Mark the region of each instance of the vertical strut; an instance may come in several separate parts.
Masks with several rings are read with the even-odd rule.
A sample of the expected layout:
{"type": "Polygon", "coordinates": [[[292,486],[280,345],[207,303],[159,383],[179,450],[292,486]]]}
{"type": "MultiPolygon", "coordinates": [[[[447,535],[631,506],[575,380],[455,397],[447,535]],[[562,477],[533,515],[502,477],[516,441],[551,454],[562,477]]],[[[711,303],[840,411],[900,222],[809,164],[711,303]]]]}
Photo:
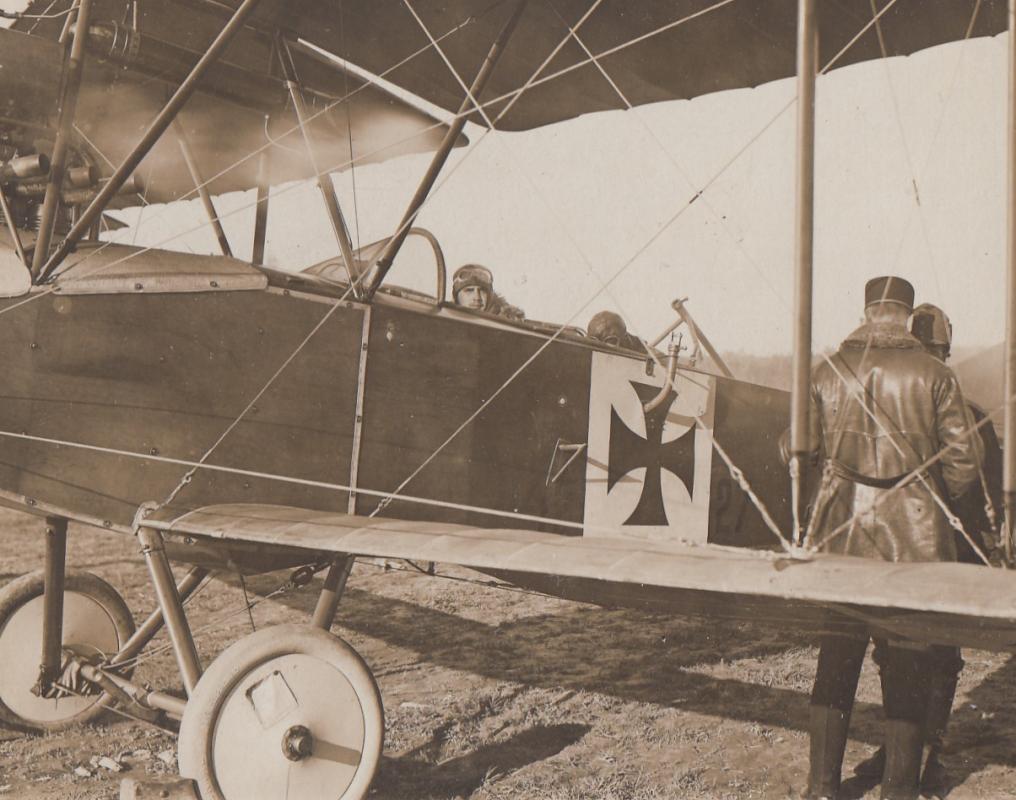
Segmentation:
{"type": "Polygon", "coordinates": [[[152,580],[162,614],[171,640],[183,683],[188,696],[192,694],[201,674],[201,664],[164,547],[163,537],[156,529],[140,527],[137,534],[152,580]]]}
{"type": "Polygon", "coordinates": [[[812,332],[815,112],[815,93],[818,41],[814,0],[798,0],[797,76],[798,86],[795,257],[793,367],[793,378],[791,402],[791,456],[790,465],[795,543],[800,544],[803,536],[801,525],[801,498],[802,470],[806,454],[812,449],[809,441],[810,375],[812,332]]]}
{"type": "Polygon", "coordinates": [[[33,276],[39,275],[48,257],[59,208],[69,146],[83,72],[85,53],[92,0],[80,0],[68,58],[63,89],[61,93],[57,133],[51,160],[51,166],[42,209],[31,269],[33,276]]]}
{"type": "Polygon", "coordinates": [[[21,238],[14,219],[12,210],[7,197],[1,186],[0,188],[0,211],[3,215],[16,251],[19,258],[26,267],[30,268],[31,264],[26,255],[21,238]]]}
{"type": "Polygon", "coordinates": [[[119,166],[106,184],[76,222],[62,243],[38,274],[37,280],[41,281],[48,277],[80,240],[163,134],[197,87],[204,74],[217,60],[235,36],[243,27],[245,20],[258,4],[259,0],[244,0],[163,108],[130,153],[119,166]]]}
{"type": "Polygon", "coordinates": [[[1003,544],[1008,561],[1012,563],[1014,547],[1013,539],[1016,522],[1016,406],[1013,401],[1016,390],[1016,40],[1016,0],[1009,0],[1008,17],[1009,41],[1008,58],[1008,175],[1006,309],[1006,355],[1004,379],[1004,438],[1003,442],[1004,476],[1003,480],[1005,517],[1003,544]]]}
{"type": "Polygon", "coordinates": [[[316,183],[322,195],[332,229],[340,249],[354,296],[359,299],[363,297],[363,287],[357,279],[356,266],[350,234],[336,194],[330,173],[321,171],[317,163],[313,138],[309,125],[307,110],[301,88],[297,81],[297,77],[289,45],[281,35],[278,40],[279,44],[277,49],[282,70],[312,168],[315,173],[316,183]]]}
{"type": "Polygon", "coordinates": [[[202,178],[182,125],[176,120],[175,127],[179,146],[185,163],[217,240],[222,254],[227,257],[232,256],[232,252],[209,192],[202,178]]]}
{"type": "Polygon", "coordinates": [[[332,624],[355,559],[351,556],[338,556],[330,566],[325,578],[324,584],[316,604],[311,625],[328,631],[332,624]]]}
{"type": "Polygon", "coordinates": [[[367,299],[372,297],[379,287],[390,269],[418,214],[435,183],[465,125],[467,115],[473,104],[472,98],[478,102],[493,70],[497,64],[525,9],[528,0],[520,0],[512,16],[505,25],[492,45],[457,113],[446,133],[405,212],[399,227],[378,258],[365,282],[367,299]]]}
{"type": "Polygon", "coordinates": [[[260,266],[264,261],[269,205],[270,180],[268,159],[269,155],[267,151],[262,151],[259,155],[257,177],[257,194],[251,263],[260,266]]]}
{"type": "Polygon", "coordinates": [[[42,648],[39,675],[36,690],[41,695],[48,691],[51,683],[59,678],[62,664],[62,632],[65,580],[67,519],[47,516],[46,523],[45,564],[43,610],[42,648]]]}

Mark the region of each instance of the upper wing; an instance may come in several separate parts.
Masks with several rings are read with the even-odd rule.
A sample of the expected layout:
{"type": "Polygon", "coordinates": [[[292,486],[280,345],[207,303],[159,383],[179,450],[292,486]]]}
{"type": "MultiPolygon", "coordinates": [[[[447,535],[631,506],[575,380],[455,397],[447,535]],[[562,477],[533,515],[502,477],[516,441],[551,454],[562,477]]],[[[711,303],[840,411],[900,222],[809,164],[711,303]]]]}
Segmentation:
{"type": "MultiPolygon", "coordinates": [[[[530,0],[483,97],[487,100],[513,92],[535,78],[533,84],[497,125],[510,131],[533,128],[594,111],[625,108],[624,102],[588,56],[593,54],[628,101],[636,105],[758,85],[795,74],[796,4],[790,0],[657,0],[641,3],[619,0],[530,0]],[[563,45],[542,71],[541,65],[563,41],[563,45]],[[582,21],[577,31],[581,44],[568,31],[582,21]]],[[[447,110],[457,111],[465,93],[415,17],[416,13],[466,84],[476,74],[499,30],[514,11],[516,0],[408,0],[261,0],[247,39],[256,40],[257,31],[287,30],[447,110]]],[[[953,40],[998,34],[1006,29],[1006,0],[874,0],[875,9],[889,9],[854,41],[873,17],[872,0],[841,0],[819,3],[821,65],[841,53],[836,67],[881,57],[903,55],[953,40]]],[[[208,41],[239,0],[171,0],[142,4],[142,23],[168,40],[199,45],[208,41]]],[[[52,0],[34,0],[31,11],[47,10],[52,0]]],[[[504,102],[490,106],[491,119],[504,108],[504,102]]],[[[108,0],[102,5],[123,8],[124,1],[108,0]]],[[[229,58],[240,58],[234,46],[229,58]]],[[[58,32],[58,20],[48,27],[58,32]]]]}
{"type": "Polygon", "coordinates": [[[450,563],[507,576],[521,584],[586,601],[785,623],[812,630],[845,629],[852,621],[883,635],[998,650],[1016,650],[1016,577],[1009,572],[953,563],[894,563],[822,554],[805,561],[788,559],[776,553],[711,546],[692,546],[670,541],[574,537],[511,529],[483,529],[450,524],[363,517],[272,505],[236,504],[208,507],[179,515],[165,508],[144,523],[168,532],[219,539],[296,547],[317,551],[450,563]]]}
{"type": "MultiPolygon", "coordinates": [[[[211,68],[206,79],[178,116],[178,127],[159,140],[137,170],[148,203],[168,202],[194,193],[194,182],[184,166],[176,133],[183,130],[200,173],[213,195],[256,187],[260,162],[257,153],[271,142],[269,182],[275,184],[308,178],[323,170],[342,171],[348,167],[436,149],[448,127],[415,106],[304,50],[293,51],[297,72],[308,98],[315,163],[311,162],[283,82],[271,72],[271,40],[256,39],[229,50],[224,62],[211,68]]],[[[164,54],[150,48],[172,32],[154,19],[135,56],[104,59],[92,51],[86,65],[75,117],[75,145],[105,178],[125,159],[182,79],[222,26],[197,26],[186,39],[168,40],[164,54]]],[[[6,117],[36,124],[34,145],[46,153],[52,149],[64,50],[53,38],[0,28],[0,104],[6,117]]],[[[176,8],[176,28],[192,20],[191,13],[176,8]]],[[[143,4],[164,13],[174,3],[143,4]]],[[[105,21],[99,12],[96,25],[105,21]]]]}

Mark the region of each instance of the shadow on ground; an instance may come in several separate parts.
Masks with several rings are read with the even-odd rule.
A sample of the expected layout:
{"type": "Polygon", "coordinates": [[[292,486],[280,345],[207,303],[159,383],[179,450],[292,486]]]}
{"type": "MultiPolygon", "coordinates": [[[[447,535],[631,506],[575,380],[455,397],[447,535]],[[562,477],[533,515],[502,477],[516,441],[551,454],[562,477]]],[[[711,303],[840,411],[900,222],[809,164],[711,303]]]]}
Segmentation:
{"type": "Polygon", "coordinates": [[[438,728],[427,743],[399,757],[384,759],[373,790],[385,796],[396,797],[411,797],[419,799],[469,796],[485,783],[501,778],[521,768],[547,759],[581,740],[589,730],[589,726],[572,724],[534,727],[518,733],[505,741],[482,746],[471,752],[436,764],[427,762],[439,748],[445,732],[443,728],[438,728]]]}
{"type": "MultiPolygon", "coordinates": [[[[414,652],[427,662],[499,680],[548,689],[561,688],[596,692],[631,702],[641,702],[761,725],[808,731],[808,689],[764,684],[785,681],[788,676],[759,675],[760,683],[706,674],[701,670],[735,660],[761,659],[812,644],[810,637],[743,624],[574,605],[561,613],[528,617],[493,627],[432,608],[351,588],[344,595],[335,631],[344,628],[414,652]]],[[[850,738],[876,745],[881,739],[881,709],[877,704],[856,703],[850,738]]],[[[290,607],[311,614],[315,599],[311,591],[276,598],[290,607]]],[[[812,673],[794,676],[801,687],[810,686],[812,673]]],[[[262,588],[273,588],[277,581],[268,580],[262,588]]]]}

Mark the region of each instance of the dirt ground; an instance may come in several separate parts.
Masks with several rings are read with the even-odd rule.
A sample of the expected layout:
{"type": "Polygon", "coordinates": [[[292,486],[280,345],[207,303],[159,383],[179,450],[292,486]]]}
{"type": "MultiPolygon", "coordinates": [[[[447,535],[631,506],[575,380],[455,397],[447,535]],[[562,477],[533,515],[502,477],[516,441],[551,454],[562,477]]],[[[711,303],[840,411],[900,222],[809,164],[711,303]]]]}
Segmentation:
{"type": "MultiPolygon", "coordinates": [[[[363,564],[355,568],[334,631],[352,644],[374,670],[383,693],[387,723],[385,756],[371,797],[387,800],[428,800],[521,798],[631,800],[659,798],[786,798],[803,785],[807,763],[806,719],[816,652],[807,636],[786,630],[604,609],[363,564]]],[[[27,736],[0,729],[0,798],[115,798],[123,776],[175,772],[172,736],[110,714],[98,725],[45,736],[27,736]],[[119,775],[91,762],[105,756],[126,769],[119,775]]],[[[1005,655],[968,651],[946,754],[955,784],[949,798],[1016,798],[1016,663],[1005,655]]],[[[131,538],[72,525],[69,549],[71,566],[95,572],[118,587],[139,620],[155,602],[144,569],[131,538]]],[[[251,628],[239,582],[227,576],[202,590],[190,605],[190,618],[204,662],[251,628]]],[[[879,744],[881,720],[877,676],[869,660],[862,677],[844,769],[847,798],[877,798],[877,788],[861,785],[850,770],[879,744]]],[[[43,539],[38,519],[0,511],[0,584],[41,565],[43,539]]],[[[252,611],[256,627],[307,620],[314,601],[315,585],[259,603],[252,611]]],[[[164,650],[141,664],[135,677],[159,687],[179,687],[173,656],[164,650]]],[[[275,574],[248,581],[248,590],[264,596],[287,577],[275,574]]],[[[467,578],[464,570],[444,573],[467,578]]]]}

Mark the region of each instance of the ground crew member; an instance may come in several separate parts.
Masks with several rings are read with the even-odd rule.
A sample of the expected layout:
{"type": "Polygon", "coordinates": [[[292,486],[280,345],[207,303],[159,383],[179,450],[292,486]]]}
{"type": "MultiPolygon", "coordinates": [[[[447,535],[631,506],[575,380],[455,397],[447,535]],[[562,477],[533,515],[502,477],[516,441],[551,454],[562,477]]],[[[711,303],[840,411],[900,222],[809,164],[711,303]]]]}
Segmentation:
{"type": "Polygon", "coordinates": [[[609,311],[600,311],[592,317],[587,327],[588,336],[606,344],[642,353],[646,353],[646,347],[638,338],[628,333],[625,321],[620,315],[609,311]]]}
{"type": "Polygon", "coordinates": [[[503,297],[495,292],[493,286],[493,276],[490,270],[480,264],[465,264],[453,274],[452,289],[454,302],[458,305],[471,310],[480,311],[514,321],[526,319],[523,311],[507,302],[503,297]]]}
{"type": "MultiPolygon", "coordinates": [[[[955,561],[955,537],[947,516],[931,492],[945,502],[963,495],[978,479],[980,449],[973,437],[966,436],[969,419],[957,379],[946,365],[926,353],[905,326],[913,307],[914,289],[908,282],[895,276],[870,280],[865,288],[865,323],[844,340],[837,353],[815,370],[812,383],[812,442],[823,456],[823,471],[808,530],[808,542],[822,551],[894,561],[955,561]],[[921,466],[938,454],[938,462],[922,471],[921,466]]],[[[857,682],[868,640],[828,634],[822,638],[810,709],[810,765],[807,798],[835,798],[839,789],[842,761],[857,682]]],[[[886,756],[880,797],[893,800],[917,798],[930,672],[928,651],[887,645],[883,664],[886,756]]]]}
{"type": "MultiPolygon", "coordinates": [[[[997,539],[998,509],[1002,508],[1002,451],[991,421],[981,422],[987,414],[978,406],[967,399],[967,407],[971,414],[970,425],[976,427],[984,459],[978,482],[960,498],[953,501],[952,508],[982,555],[988,555],[994,550],[997,539]]],[[[928,747],[921,783],[924,791],[935,792],[948,787],[947,772],[941,758],[945,734],[953,704],[959,675],[964,665],[959,647],[935,646],[930,648],[934,664],[926,721],[925,743],[928,747]]],[[[952,326],[944,311],[932,304],[923,304],[914,309],[911,319],[910,331],[920,342],[926,351],[944,364],[951,353],[952,326]]],[[[863,777],[881,775],[884,768],[885,750],[881,747],[872,757],[858,765],[854,772],[863,777]]],[[[983,560],[963,535],[956,531],[956,544],[959,562],[983,564],[983,560]]],[[[881,666],[884,660],[882,649],[877,646],[873,658],[881,666]]]]}

